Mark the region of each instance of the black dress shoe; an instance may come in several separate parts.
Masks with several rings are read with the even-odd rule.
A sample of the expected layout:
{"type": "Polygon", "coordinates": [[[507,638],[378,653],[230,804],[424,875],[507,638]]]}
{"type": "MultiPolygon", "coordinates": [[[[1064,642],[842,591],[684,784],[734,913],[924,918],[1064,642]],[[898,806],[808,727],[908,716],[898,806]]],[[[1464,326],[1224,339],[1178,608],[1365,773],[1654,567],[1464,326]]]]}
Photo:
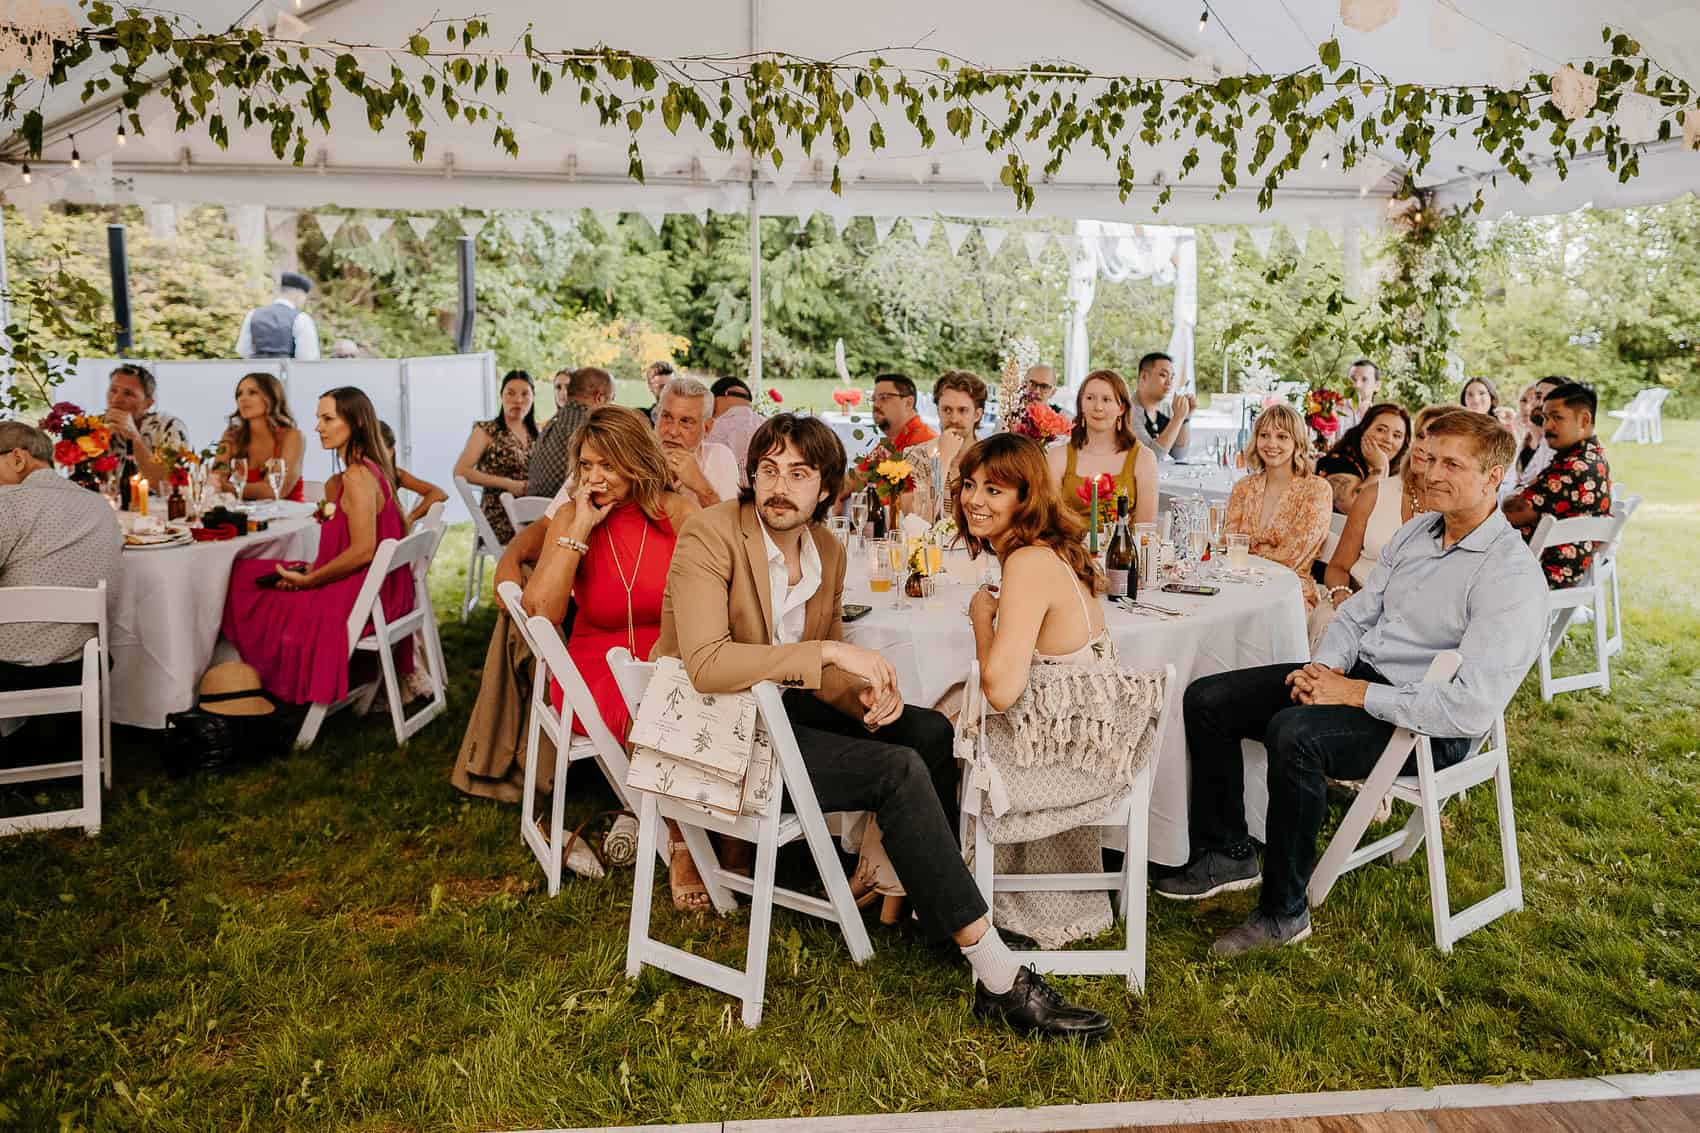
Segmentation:
{"type": "Polygon", "coordinates": [[[1022,1033],[1035,1033],[1049,1037],[1078,1037],[1093,1041],[1108,1034],[1111,1024],[1107,1017],[1096,1011],[1069,1004],[1031,968],[1024,966],[1019,970],[1010,991],[1000,995],[991,993],[976,980],[973,1013],[983,1018],[998,1018],[1022,1033]]]}

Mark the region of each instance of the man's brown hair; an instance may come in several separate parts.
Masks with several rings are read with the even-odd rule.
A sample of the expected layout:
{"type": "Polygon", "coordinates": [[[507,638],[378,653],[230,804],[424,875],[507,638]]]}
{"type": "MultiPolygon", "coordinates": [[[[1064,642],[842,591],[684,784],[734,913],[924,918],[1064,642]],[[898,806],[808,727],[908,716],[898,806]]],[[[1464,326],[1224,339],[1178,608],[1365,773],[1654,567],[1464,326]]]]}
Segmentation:
{"type": "Polygon", "coordinates": [[[985,410],[988,394],[988,388],[985,382],[972,372],[954,370],[945,372],[935,383],[933,394],[935,406],[944,391],[951,390],[964,393],[971,398],[977,409],[985,410]]]}
{"type": "Polygon", "coordinates": [[[1463,409],[1456,410],[1435,416],[1424,425],[1424,436],[1431,438],[1442,436],[1459,436],[1469,438],[1480,462],[1481,470],[1486,471],[1496,465],[1509,468],[1516,455],[1516,441],[1498,420],[1491,415],[1463,409]]]}
{"type": "Polygon", "coordinates": [[[783,451],[788,443],[795,448],[804,461],[819,472],[824,496],[811,517],[811,522],[822,522],[838,499],[842,488],[847,460],[843,445],[831,428],[815,417],[782,412],[768,418],[751,437],[746,458],[746,475],[749,486],[740,493],[741,500],[753,501],[758,468],[762,459],[783,451]]]}

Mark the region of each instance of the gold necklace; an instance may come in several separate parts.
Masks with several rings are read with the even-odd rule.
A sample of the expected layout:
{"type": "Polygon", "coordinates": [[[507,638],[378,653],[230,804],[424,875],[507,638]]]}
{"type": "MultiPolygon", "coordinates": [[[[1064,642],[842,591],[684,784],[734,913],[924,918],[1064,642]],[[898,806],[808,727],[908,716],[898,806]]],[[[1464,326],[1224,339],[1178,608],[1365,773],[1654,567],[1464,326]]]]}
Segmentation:
{"type": "Polygon", "coordinates": [[[628,652],[635,657],[637,653],[635,642],[635,624],[632,595],[639,573],[649,525],[647,521],[643,525],[643,531],[640,537],[640,544],[631,578],[628,580],[620,560],[616,544],[611,530],[604,528],[617,572],[625,592],[628,629],[628,652]]]}
{"type": "Polygon", "coordinates": [[[1420,502],[1416,490],[1407,484],[1406,489],[1407,497],[1411,506],[1411,511],[1413,516],[1427,512],[1427,507],[1420,502]]]}

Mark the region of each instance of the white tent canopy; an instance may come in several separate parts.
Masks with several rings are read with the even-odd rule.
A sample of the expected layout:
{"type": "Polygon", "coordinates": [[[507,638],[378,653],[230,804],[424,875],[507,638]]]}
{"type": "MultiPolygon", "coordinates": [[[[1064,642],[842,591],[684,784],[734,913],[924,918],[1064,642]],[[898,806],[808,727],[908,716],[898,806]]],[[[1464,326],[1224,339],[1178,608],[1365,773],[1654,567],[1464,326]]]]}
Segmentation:
{"type": "MultiPolygon", "coordinates": [[[[427,10],[401,0],[309,0],[301,10],[275,0],[175,0],[169,7],[208,28],[300,18],[302,40],[402,45],[423,18],[482,15],[492,27],[484,48],[507,51],[531,24],[534,41],[544,48],[609,44],[657,57],[778,50],[818,59],[879,53],[894,63],[926,64],[945,54],[988,67],[1060,61],[1105,73],[1158,76],[1285,72],[1314,63],[1318,42],[1337,34],[1344,55],[1399,81],[1498,82],[1519,66],[1547,69],[1600,54],[1600,28],[1607,22],[1638,37],[1647,53],[1691,80],[1700,75],[1700,10],[1682,0],[1551,3],[1540,0],[1405,0],[1393,21],[1367,35],[1339,26],[1339,0],[1211,0],[1211,21],[1199,31],[1197,6],[1140,0],[871,0],[847,7],[810,0],[626,0],[621,4],[541,5],[492,0],[427,10]]],[[[516,58],[514,84],[497,100],[517,132],[521,153],[510,159],[491,144],[491,125],[426,119],[429,140],[423,162],[414,162],[400,127],[374,135],[355,101],[339,97],[329,134],[316,141],[303,168],[273,158],[263,128],[244,134],[233,121],[230,149],[221,151],[199,132],[176,135],[163,102],[143,103],[147,135],[116,148],[112,104],[81,105],[79,80],[60,88],[44,105],[48,146],[27,188],[8,167],[8,199],[237,203],[420,210],[447,206],[664,212],[745,211],[755,182],[758,209],[765,214],[1008,216],[1018,210],[997,176],[1004,157],[941,133],[933,149],[922,149],[895,103],[883,117],[889,149],[867,154],[862,129],[844,166],[844,196],[830,193],[830,148],[821,143],[813,160],[793,149],[780,171],[718,152],[689,126],[673,136],[655,119],[640,132],[647,183],[628,180],[625,130],[601,127],[567,83],[540,97],[516,58]],[[72,130],[84,160],[81,171],[68,168],[72,130]]],[[[1185,147],[1163,146],[1138,154],[1139,191],[1125,204],[1118,199],[1113,162],[1079,144],[1053,180],[1036,185],[1039,214],[1145,223],[1248,223],[1271,218],[1256,209],[1257,176],[1241,175],[1241,188],[1217,198],[1210,153],[1159,216],[1152,213],[1156,178],[1172,179],[1185,147]]],[[[1603,164],[1579,159],[1562,185],[1546,170],[1532,188],[1501,188],[1490,211],[1554,212],[1586,203],[1614,206],[1668,199],[1700,184],[1700,157],[1674,142],[1649,148],[1639,178],[1621,186],[1603,164]]],[[[1314,145],[1306,167],[1288,176],[1275,198],[1273,218],[1293,222],[1374,224],[1395,181],[1392,160],[1348,171],[1322,165],[1323,145],[1314,145]]],[[[1445,199],[1467,199],[1492,165],[1467,141],[1442,143],[1422,182],[1445,199]]],[[[372,55],[367,70],[382,75],[389,63],[372,55]]],[[[1029,144],[1036,179],[1045,152],[1029,144]]]]}

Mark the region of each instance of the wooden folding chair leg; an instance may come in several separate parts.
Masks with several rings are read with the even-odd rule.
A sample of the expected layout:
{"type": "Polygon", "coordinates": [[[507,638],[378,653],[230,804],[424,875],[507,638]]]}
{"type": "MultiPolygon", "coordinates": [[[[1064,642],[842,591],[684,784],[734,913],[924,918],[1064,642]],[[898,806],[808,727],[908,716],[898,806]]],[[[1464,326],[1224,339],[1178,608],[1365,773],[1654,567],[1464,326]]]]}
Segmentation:
{"type": "Polygon", "coordinates": [[[655,866],[660,839],[658,832],[663,826],[654,795],[642,793],[638,805],[639,829],[634,874],[632,906],[628,927],[626,970],[628,978],[638,978],[643,967],[644,943],[648,938],[655,880],[655,866]]]}
{"type": "Polygon", "coordinates": [[[779,808],[774,805],[762,819],[752,878],[752,899],[747,941],[741,1018],[745,1026],[753,1029],[759,1025],[764,1005],[766,972],[774,898],[779,808]]]}

